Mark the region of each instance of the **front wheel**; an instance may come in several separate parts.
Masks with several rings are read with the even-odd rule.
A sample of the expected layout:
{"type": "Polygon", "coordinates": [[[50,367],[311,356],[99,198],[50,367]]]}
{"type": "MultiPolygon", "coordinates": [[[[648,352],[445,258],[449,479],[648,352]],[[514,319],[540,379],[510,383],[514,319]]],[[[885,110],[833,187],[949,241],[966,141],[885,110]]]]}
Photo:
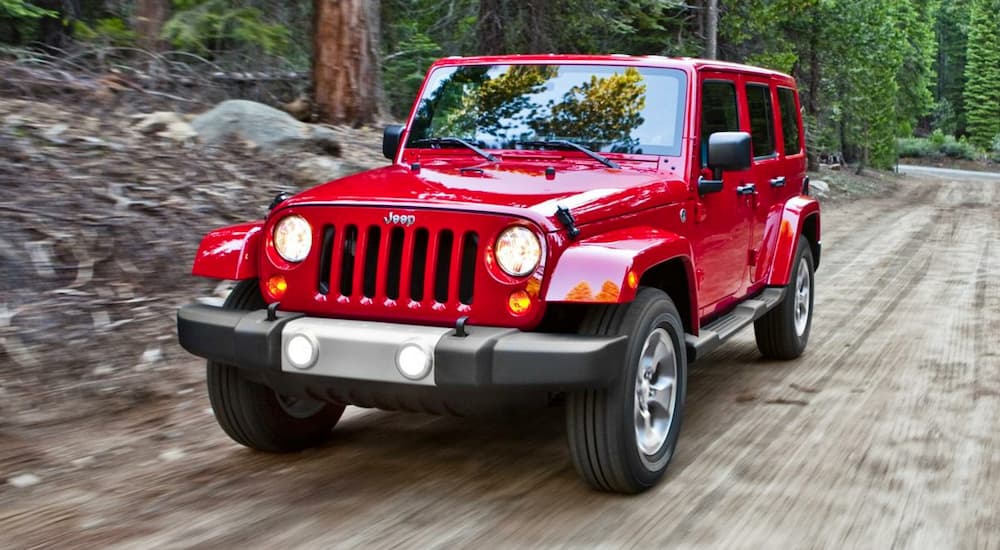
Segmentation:
{"type": "MultiPolygon", "coordinates": [[[[282,395],[264,385],[247,379],[237,366],[208,361],[207,366],[207,387],[210,400],[217,422],[230,438],[243,445],[258,450],[270,452],[291,452],[317,445],[326,439],[344,411],[345,406],[282,395]]],[[[267,306],[261,297],[256,279],[239,282],[222,306],[227,309],[250,310],[262,309],[267,306]]]]}
{"type": "Polygon", "coordinates": [[[581,327],[581,333],[593,335],[629,335],[630,341],[626,355],[621,359],[620,378],[607,388],[572,392],[567,399],[567,432],[572,458],[577,471],[592,486],[600,490],[623,493],[638,493],[655,485],[663,475],[674,453],[679,434],[686,388],[687,365],[682,322],[675,306],[664,292],[651,288],[641,288],[632,303],[594,308],[589,312],[581,327]]]}

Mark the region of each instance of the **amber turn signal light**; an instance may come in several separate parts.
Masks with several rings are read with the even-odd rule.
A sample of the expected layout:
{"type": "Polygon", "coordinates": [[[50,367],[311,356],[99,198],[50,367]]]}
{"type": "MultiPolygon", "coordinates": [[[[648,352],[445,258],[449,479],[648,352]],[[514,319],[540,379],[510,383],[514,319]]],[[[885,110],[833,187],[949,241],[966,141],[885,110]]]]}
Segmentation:
{"type": "Polygon", "coordinates": [[[531,296],[524,290],[517,290],[510,294],[507,305],[510,312],[514,315],[522,315],[528,311],[531,308],[532,304],[531,296]]]}
{"type": "Polygon", "coordinates": [[[636,272],[630,269],[627,273],[626,280],[627,284],[630,289],[636,289],[638,285],[639,280],[636,272]]]}
{"type": "Polygon", "coordinates": [[[286,279],[281,275],[275,275],[268,278],[266,286],[268,294],[275,300],[281,299],[287,290],[288,287],[286,279]]]}

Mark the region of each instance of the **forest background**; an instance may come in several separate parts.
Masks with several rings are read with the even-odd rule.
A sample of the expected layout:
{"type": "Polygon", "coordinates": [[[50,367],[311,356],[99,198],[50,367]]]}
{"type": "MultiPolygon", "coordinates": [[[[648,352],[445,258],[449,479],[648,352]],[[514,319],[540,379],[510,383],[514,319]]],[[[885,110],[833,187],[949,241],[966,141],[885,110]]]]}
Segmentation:
{"type": "Polygon", "coordinates": [[[715,58],[767,67],[790,73],[798,79],[813,165],[825,154],[841,156],[857,168],[889,168],[901,156],[951,158],[1000,162],[1000,0],[622,0],[303,0],[277,3],[249,0],[0,0],[0,60],[23,59],[37,53],[48,59],[98,60],[106,67],[153,73],[155,60],[212,66],[215,77],[281,81],[280,91],[266,96],[270,103],[307,102],[312,118],[323,122],[361,124],[405,117],[430,62],[442,56],[514,53],[612,53],[715,58]]]}

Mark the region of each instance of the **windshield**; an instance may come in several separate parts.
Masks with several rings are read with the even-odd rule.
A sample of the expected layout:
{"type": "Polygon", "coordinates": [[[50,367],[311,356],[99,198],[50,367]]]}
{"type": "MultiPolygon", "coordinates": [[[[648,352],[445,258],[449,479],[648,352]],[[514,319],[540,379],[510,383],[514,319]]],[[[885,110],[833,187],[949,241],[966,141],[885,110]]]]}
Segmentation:
{"type": "Polygon", "coordinates": [[[572,65],[524,65],[475,65],[438,68],[432,73],[418,104],[407,145],[416,147],[419,140],[438,138],[459,138],[486,149],[515,149],[520,142],[546,140],[567,140],[599,152],[664,155],[679,155],[686,75],[680,70],[637,67],[572,65]]]}

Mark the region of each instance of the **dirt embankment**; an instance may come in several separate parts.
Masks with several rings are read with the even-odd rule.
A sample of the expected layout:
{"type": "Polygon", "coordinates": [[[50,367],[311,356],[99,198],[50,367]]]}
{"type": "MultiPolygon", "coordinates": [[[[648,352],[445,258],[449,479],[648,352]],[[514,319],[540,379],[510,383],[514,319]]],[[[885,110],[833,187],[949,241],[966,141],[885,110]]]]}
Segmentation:
{"type": "MultiPolygon", "coordinates": [[[[191,261],[201,237],[210,228],[261,218],[276,192],[295,190],[305,152],[270,155],[239,141],[209,147],[194,139],[175,140],[142,128],[132,112],[85,101],[75,104],[0,99],[0,185],[4,190],[0,207],[0,424],[30,424],[98,410],[121,410],[160,396],[171,395],[190,384],[193,374],[177,365],[189,358],[175,343],[174,313],[177,306],[193,297],[225,291],[214,283],[189,276],[191,261]]],[[[354,170],[384,164],[379,154],[380,131],[372,129],[331,128],[342,144],[340,156],[330,160],[354,170]]]]}

